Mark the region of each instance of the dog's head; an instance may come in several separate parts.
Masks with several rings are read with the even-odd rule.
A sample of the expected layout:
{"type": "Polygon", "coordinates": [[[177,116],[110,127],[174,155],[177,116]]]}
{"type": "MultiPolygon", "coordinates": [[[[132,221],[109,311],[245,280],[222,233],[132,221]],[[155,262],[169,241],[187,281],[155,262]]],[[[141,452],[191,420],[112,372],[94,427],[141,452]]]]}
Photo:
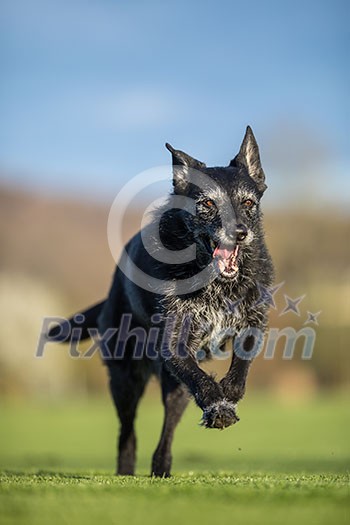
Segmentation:
{"type": "Polygon", "coordinates": [[[185,153],[166,144],[167,149],[172,153],[174,195],[193,205],[190,212],[182,211],[181,216],[184,223],[193,236],[197,244],[197,259],[204,264],[214,258],[222,277],[228,279],[234,278],[238,275],[240,264],[248,247],[252,248],[260,242],[262,234],[261,225],[260,200],[266,188],[265,177],[261,164],[258,146],[251,128],[247,127],[246,133],[239,151],[227,167],[209,167],[185,153]]]}

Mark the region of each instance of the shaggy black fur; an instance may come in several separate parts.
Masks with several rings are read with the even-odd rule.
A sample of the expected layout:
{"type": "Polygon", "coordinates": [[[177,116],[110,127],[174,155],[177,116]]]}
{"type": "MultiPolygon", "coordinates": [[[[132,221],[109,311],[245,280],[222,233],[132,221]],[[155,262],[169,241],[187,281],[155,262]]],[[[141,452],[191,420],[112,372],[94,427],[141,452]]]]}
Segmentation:
{"type": "MultiPolygon", "coordinates": [[[[171,468],[171,445],[175,429],[188,402],[189,392],[203,412],[202,424],[209,428],[224,428],[239,421],[234,408],[244,394],[247,375],[252,359],[233,353],[231,365],[225,377],[218,383],[198,365],[197,352],[201,348],[209,357],[211,344],[221,349],[227,338],[233,339],[233,333],[249,327],[257,328],[264,332],[267,325],[267,305],[259,299],[261,287],[268,287],[272,284],[273,268],[264,240],[259,202],[266,188],[264,172],[261,167],[258,147],[251,130],[248,126],[240,151],[227,167],[208,168],[202,163],[168,145],[173,157],[174,189],[167,211],[159,210],[154,218],[160,223],[160,239],[166,248],[174,251],[174,263],[178,251],[196,243],[196,260],[181,264],[168,264],[155,259],[145,248],[140,233],[131,239],[124,250],[145,274],[170,281],[169,289],[158,294],[141,288],[133,282],[132,271],[127,277],[117,266],[108,298],[103,302],[83,312],[86,317],[83,335],[87,335],[87,327],[97,326],[102,337],[110,327],[118,328],[123,314],[132,313],[126,351],[121,356],[117,342],[117,334],[104,341],[114,359],[104,359],[109,375],[111,392],[121,424],[118,446],[117,474],[134,474],[136,443],[134,424],[138,404],[151,375],[155,374],[160,378],[165,415],[160,440],[152,460],[152,475],[169,476],[171,468]],[[178,281],[192,276],[194,284],[199,271],[215,259],[215,250],[219,245],[225,247],[231,254],[237,246],[236,268],[217,268],[204,287],[189,287],[187,293],[178,293],[178,281]],[[155,345],[155,358],[143,355],[141,359],[135,359],[135,342],[145,329],[148,333],[152,327],[159,327],[160,333],[155,345]],[[185,209],[171,209],[171,200],[176,197],[190,197],[195,206],[195,213],[185,209]],[[208,176],[209,183],[200,188],[193,182],[193,170],[198,170],[208,176]],[[219,213],[226,198],[234,210],[234,220],[219,213]]],[[[244,341],[244,350],[250,352],[256,341],[251,334],[244,341]]],[[[154,244],[155,254],[159,246],[156,240],[154,244]]],[[[48,335],[54,335],[54,328],[48,335]]]]}

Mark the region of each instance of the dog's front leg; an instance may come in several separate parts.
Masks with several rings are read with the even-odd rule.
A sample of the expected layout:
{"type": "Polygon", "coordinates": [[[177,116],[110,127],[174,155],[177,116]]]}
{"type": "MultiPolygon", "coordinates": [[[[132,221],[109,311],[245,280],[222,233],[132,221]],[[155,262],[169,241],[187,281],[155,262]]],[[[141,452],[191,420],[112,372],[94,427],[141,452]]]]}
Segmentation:
{"type": "Polygon", "coordinates": [[[254,349],[256,342],[255,335],[248,335],[238,353],[236,351],[233,343],[232,359],[230,367],[225,377],[220,381],[225,397],[230,401],[235,404],[244,397],[247,377],[252,360],[252,353],[254,353],[254,349]]]}
{"type": "Polygon", "coordinates": [[[221,379],[220,384],[222,386],[225,397],[233,403],[236,404],[242,399],[245,393],[247,375],[248,375],[249,368],[253,360],[244,360],[237,356],[233,353],[230,369],[229,370],[225,377],[221,379]]]}
{"type": "MultiPolygon", "coordinates": [[[[237,422],[238,418],[235,412],[235,405],[231,402],[227,401],[221,385],[216,382],[213,378],[202,370],[198,365],[191,351],[187,350],[184,355],[178,355],[176,348],[172,348],[169,354],[164,361],[166,367],[177,379],[185,384],[194,398],[197,404],[203,411],[202,422],[204,427],[222,429],[231,425],[237,422]]],[[[194,340],[189,344],[189,348],[193,348],[194,340]]]]}

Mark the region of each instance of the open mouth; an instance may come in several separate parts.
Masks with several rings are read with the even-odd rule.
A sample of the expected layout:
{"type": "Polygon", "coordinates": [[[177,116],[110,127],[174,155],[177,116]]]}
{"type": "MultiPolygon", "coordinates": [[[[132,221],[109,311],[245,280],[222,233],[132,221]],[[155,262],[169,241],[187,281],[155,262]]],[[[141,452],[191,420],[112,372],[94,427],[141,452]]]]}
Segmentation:
{"type": "Polygon", "coordinates": [[[213,257],[216,261],[220,272],[223,276],[228,277],[233,277],[238,271],[238,265],[237,260],[239,251],[239,247],[237,244],[233,250],[225,248],[218,246],[215,249],[213,253],[213,257]]]}

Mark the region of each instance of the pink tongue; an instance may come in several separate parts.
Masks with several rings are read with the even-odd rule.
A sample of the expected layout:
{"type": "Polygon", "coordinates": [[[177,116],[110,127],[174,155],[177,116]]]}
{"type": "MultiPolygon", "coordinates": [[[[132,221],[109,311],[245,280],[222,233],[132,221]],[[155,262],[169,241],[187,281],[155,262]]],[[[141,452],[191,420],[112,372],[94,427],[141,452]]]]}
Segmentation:
{"type": "Polygon", "coordinates": [[[232,250],[229,250],[225,248],[216,247],[215,251],[214,249],[213,257],[217,257],[217,256],[223,259],[227,259],[231,257],[233,252],[232,250]]]}

